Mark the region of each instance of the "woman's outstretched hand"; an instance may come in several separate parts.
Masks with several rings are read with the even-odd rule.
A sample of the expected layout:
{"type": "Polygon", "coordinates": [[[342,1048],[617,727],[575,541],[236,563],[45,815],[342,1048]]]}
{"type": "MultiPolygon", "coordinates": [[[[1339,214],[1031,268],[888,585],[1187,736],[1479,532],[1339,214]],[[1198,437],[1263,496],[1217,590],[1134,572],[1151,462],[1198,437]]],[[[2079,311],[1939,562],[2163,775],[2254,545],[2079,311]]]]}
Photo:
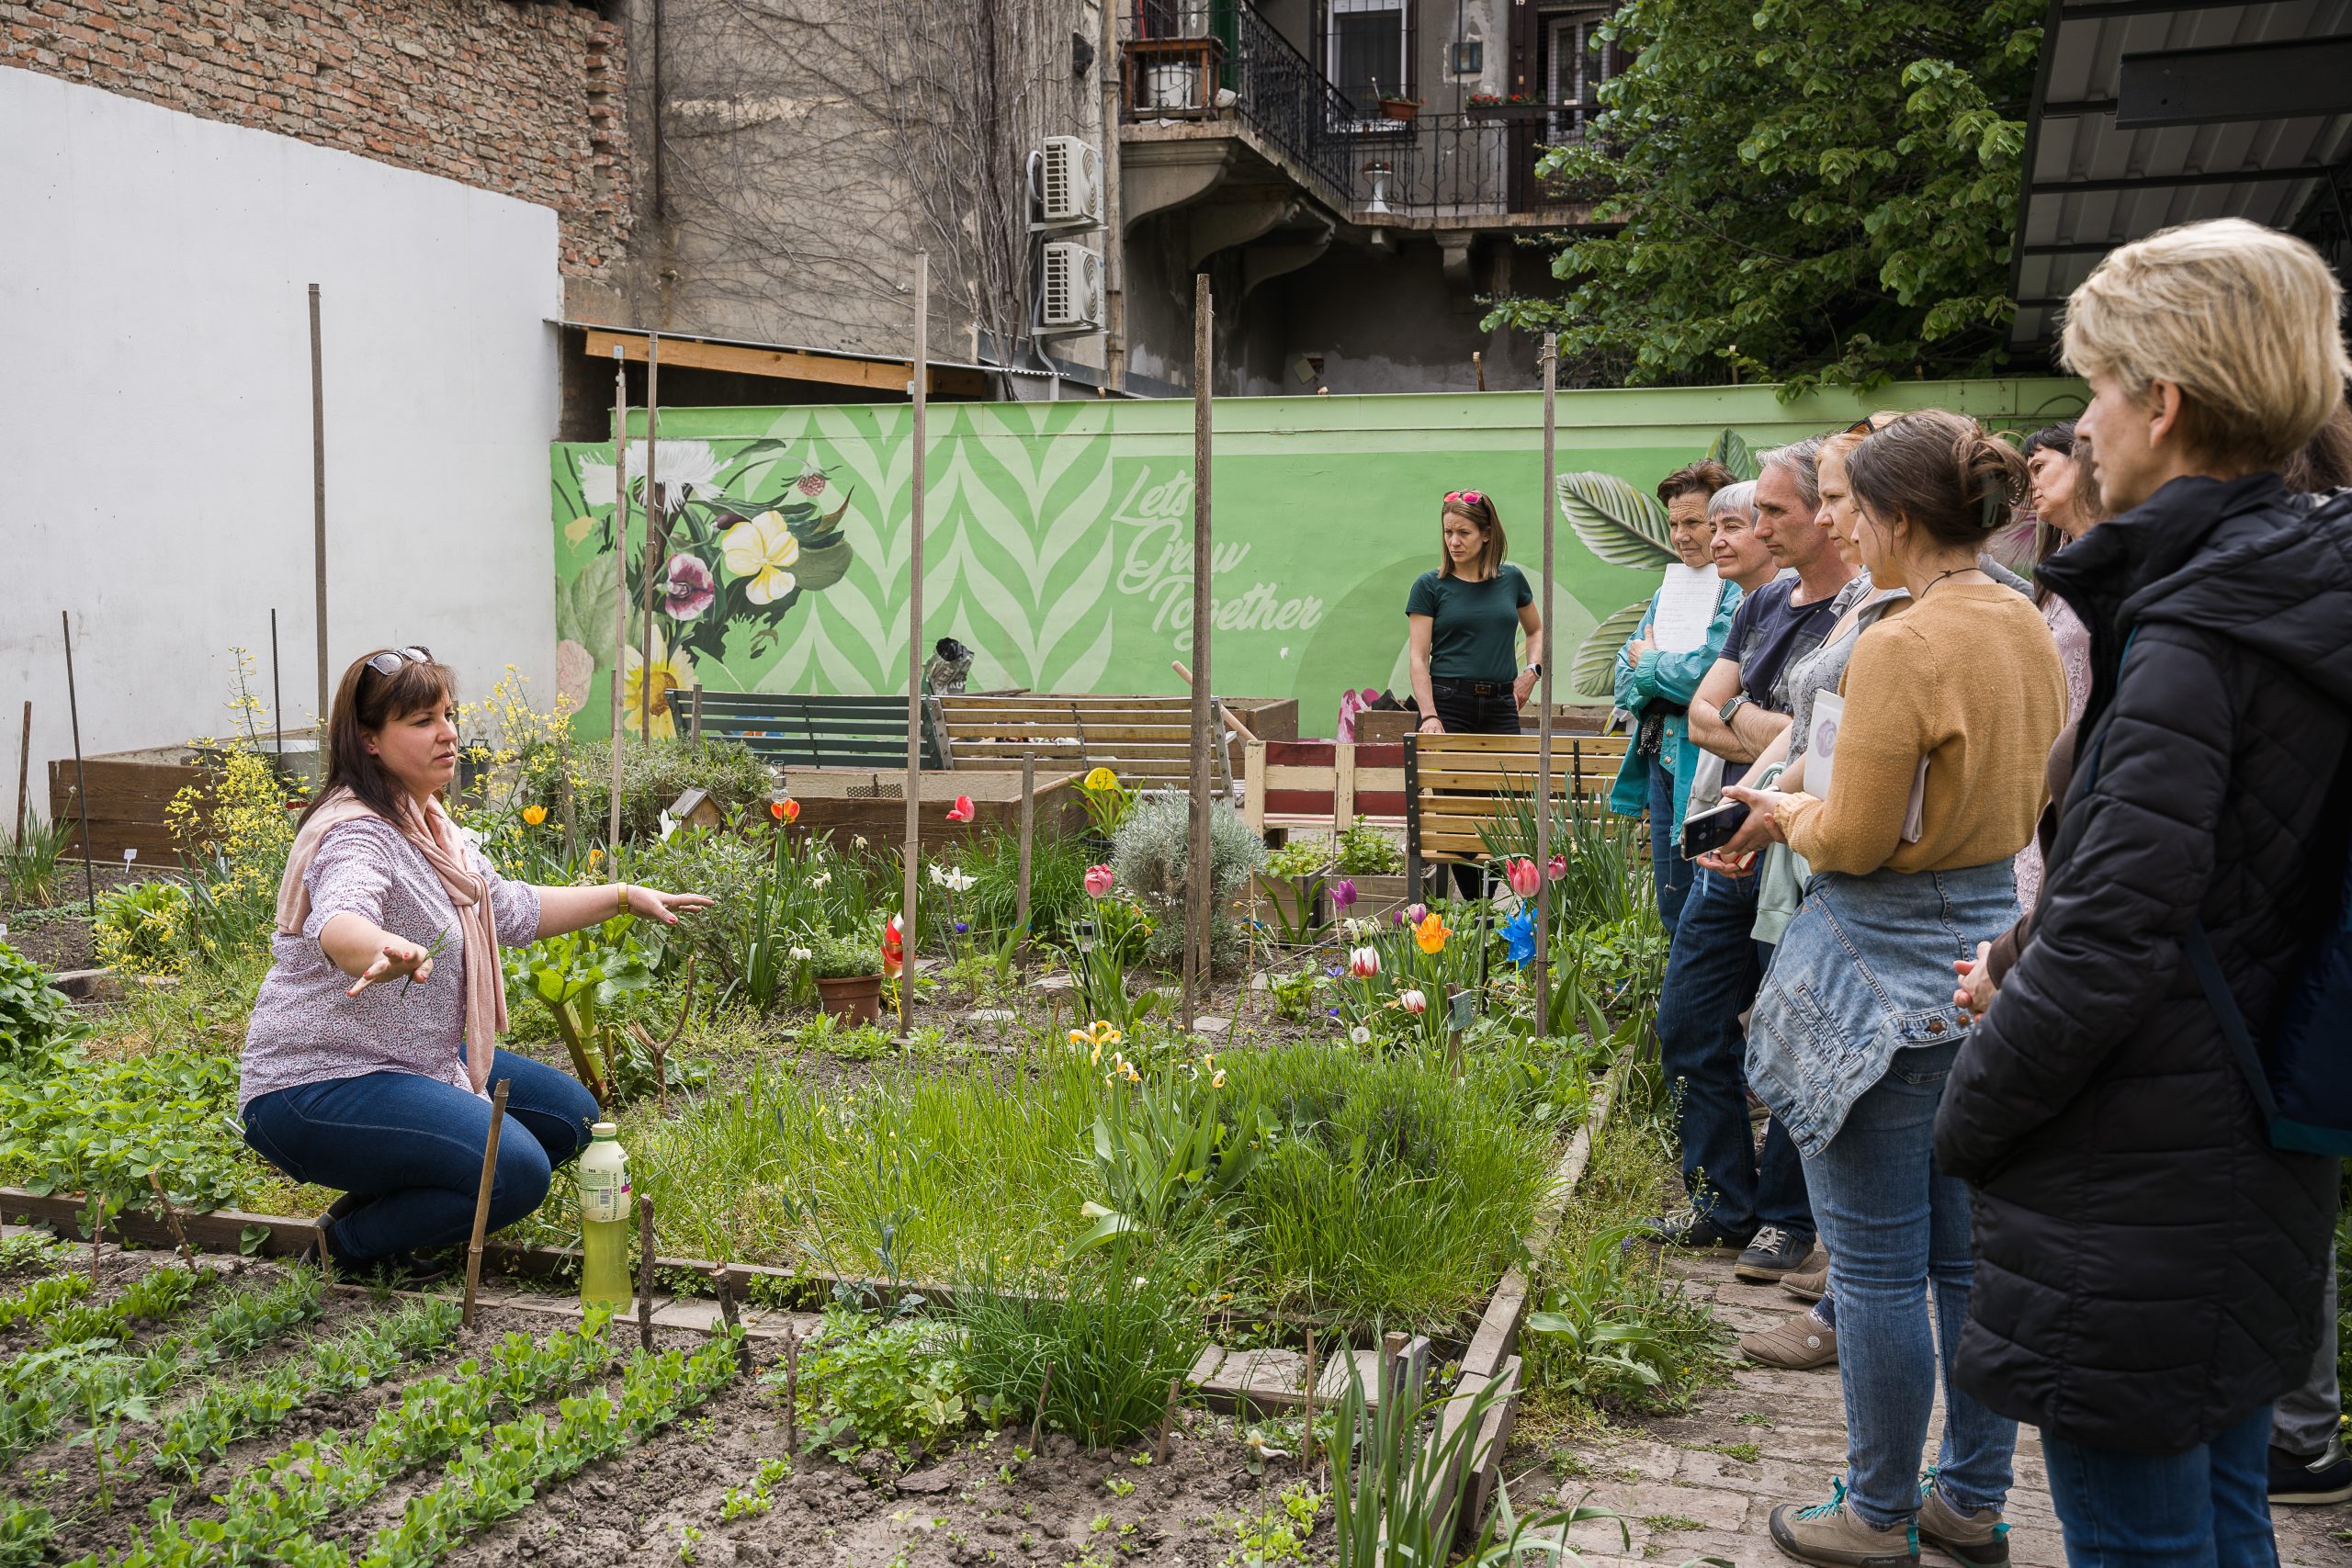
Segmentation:
{"type": "Polygon", "coordinates": [[[416,982],[428,981],[433,964],[432,955],[425,947],[392,935],[381,944],[380,951],[346,992],[348,997],[356,997],[371,985],[406,976],[416,982]]]}
{"type": "Polygon", "coordinates": [[[629,912],[640,918],[654,919],[665,924],[675,924],[681,913],[709,908],[715,900],[707,896],[689,893],[674,894],[632,885],[626,889],[629,912]]]}

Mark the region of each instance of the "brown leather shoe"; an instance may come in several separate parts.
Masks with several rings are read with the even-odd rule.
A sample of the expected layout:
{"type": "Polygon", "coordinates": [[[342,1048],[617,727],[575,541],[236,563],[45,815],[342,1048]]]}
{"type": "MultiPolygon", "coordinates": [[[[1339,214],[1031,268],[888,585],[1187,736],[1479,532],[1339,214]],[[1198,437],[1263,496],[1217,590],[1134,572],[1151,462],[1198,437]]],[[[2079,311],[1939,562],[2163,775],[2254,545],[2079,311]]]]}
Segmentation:
{"type": "Polygon", "coordinates": [[[1836,1328],[1816,1319],[1810,1311],[1794,1315],[1767,1330],[1755,1331],[1739,1337],[1738,1347],[1752,1361],[1790,1370],[1805,1371],[1834,1365],[1838,1359],[1836,1328]]]}
{"type": "Polygon", "coordinates": [[[1817,1242],[1801,1267],[1781,1276],[1778,1281],[1781,1287],[1799,1299],[1810,1303],[1818,1302],[1826,1292],[1829,1257],[1826,1248],[1817,1242]]]}
{"type": "Polygon", "coordinates": [[[1920,1560],[1916,1535],[1909,1522],[1882,1529],[1871,1527],[1849,1511],[1842,1481],[1833,1481],[1833,1496],[1829,1504],[1805,1506],[1787,1503],[1774,1508],[1770,1517],[1770,1531],[1776,1545],[1787,1556],[1825,1568],[1917,1568],[1920,1560]]]}

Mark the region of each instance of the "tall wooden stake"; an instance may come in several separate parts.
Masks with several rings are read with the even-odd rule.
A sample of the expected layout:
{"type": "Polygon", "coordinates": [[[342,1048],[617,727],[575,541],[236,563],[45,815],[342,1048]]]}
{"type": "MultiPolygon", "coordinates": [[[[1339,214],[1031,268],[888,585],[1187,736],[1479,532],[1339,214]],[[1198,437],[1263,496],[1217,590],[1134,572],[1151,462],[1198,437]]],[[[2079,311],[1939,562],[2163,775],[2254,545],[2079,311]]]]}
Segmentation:
{"type": "Polygon", "coordinates": [[[1024,748],[1022,762],[1016,903],[1016,927],[1021,945],[1024,950],[1028,941],[1031,911],[1031,885],[1035,818],[1035,760],[1033,749],[1024,748]]]}
{"type": "Polygon", "coordinates": [[[314,614],[316,638],[317,690],[316,721],[320,739],[320,778],[325,778],[325,735],[330,714],[330,684],[326,554],[326,503],[321,287],[313,282],[308,288],[313,438],[313,494],[314,614]]]}
{"type": "Polygon", "coordinates": [[[641,1348],[649,1352],[653,1348],[653,1299],[655,1281],[654,1201],[650,1195],[639,1194],[637,1199],[639,1236],[639,1255],[638,1290],[638,1313],[641,1348]]]}
{"type": "Polygon", "coordinates": [[[1187,878],[1189,939],[1185,945],[1182,1027],[1188,1034],[1194,1027],[1196,1008],[1206,1000],[1211,979],[1210,926],[1213,908],[1213,839],[1210,822],[1210,747],[1214,739],[1210,634],[1212,618],[1211,438],[1214,308],[1210,276],[1204,272],[1195,276],[1193,593],[1193,597],[1191,806],[1187,878]]]}
{"type": "Polygon", "coordinates": [[[72,650],[70,612],[61,611],[69,694],[69,710],[75,764],[75,792],[85,866],[85,892],[91,919],[96,918],[92,841],[88,805],[78,726],[78,699],[72,650]]]}
{"type": "Polygon", "coordinates": [[[150,1170],[147,1179],[156,1201],[175,1237],[185,1265],[192,1271],[198,1269],[198,1260],[177,1211],[170,1201],[156,1172],[150,1170]]]}
{"type": "Polygon", "coordinates": [[[1543,536],[1542,589],[1538,601],[1546,639],[1539,686],[1537,805],[1534,855],[1538,874],[1533,969],[1537,1037],[1548,1033],[1548,936],[1553,885],[1549,874],[1552,809],[1553,676],[1558,657],[1555,645],[1557,634],[1552,624],[1555,572],[1556,333],[1546,333],[1544,342],[1543,462],[1543,536]]]}
{"type": "Polygon", "coordinates": [[[616,634],[611,677],[611,743],[607,855],[615,863],[609,869],[616,875],[622,799],[622,746],[626,722],[623,700],[628,612],[625,569],[628,554],[628,502],[627,475],[627,398],[625,360],[617,344],[612,352],[616,368],[616,400],[614,412],[614,461],[616,498],[613,520],[616,570],[616,634]]]}
{"type": "Polygon", "coordinates": [[[908,663],[906,805],[901,924],[904,961],[899,986],[899,1025],[902,1036],[910,1031],[910,1003],[919,942],[916,912],[919,886],[922,711],[922,588],[926,468],[928,254],[917,252],[914,294],[914,350],[910,377],[912,432],[908,663]]]}
{"type": "Polygon", "coordinates": [[[485,1235],[495,1175],[503,1119],[511,1080],[502,1077],[493,1088],[492,1110],[478,1190],[477,1201],[467,1255],[465,1289],[461,1311],[461,1326],[470,1329],[474,1325],[485,1235]]]}
{"type": "Polygon", "coordinates": [[[24,840],[28,804],[28,763],[32,703],[28,697],[24,701],[20,751],[18,788],[15,822],[15,839],[20,848],[24,840]]]}
{"type": "Polygon", "coordinates": [[[641,584],[640,740],[650,745],[650,720],[654,682],[653,651],[655,581],[666,523],[658,485],[658,374],[659,359],[658,334],[648,333],[648,401],[646,413],[648,428],[646,536],[641,584]]]}
{"type": "MultiPolygon", "coordinates": [[[[271,640],[272,686],[273,693],[272,716],[277,736],[276,752],[282,760],[285,728],[282,702],[277,613],[274,606],[270,613],[271,640]]],[[[322,715],[316,731],[316,739],[322,742],[324,735],[324,718],[322,715]]],[[[318,776],[324,777],[322,770],[318,776]]]]}

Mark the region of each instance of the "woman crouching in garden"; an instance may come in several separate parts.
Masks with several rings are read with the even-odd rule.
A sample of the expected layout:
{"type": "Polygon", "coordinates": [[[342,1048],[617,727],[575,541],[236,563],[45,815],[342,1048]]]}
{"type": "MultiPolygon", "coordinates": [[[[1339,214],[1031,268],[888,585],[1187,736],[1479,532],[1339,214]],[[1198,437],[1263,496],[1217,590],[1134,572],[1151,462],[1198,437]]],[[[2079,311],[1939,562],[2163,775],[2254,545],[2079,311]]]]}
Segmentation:
{"type": "Polygon", "coordinates": [[[1842,724],[1832,738],[1822,731],[1826,694],[1816,700],[1804,794],[1733,788],[1814,871],[1800,906],[1783,933],[1752,1016],[1747,1065],[1752,1085],[1803,1152],[1806,1184],[1830,1260],[1848,1436],[1848,1474],[1826,1504],[1776,1508],[1770,1533],[1788,1554],[1819,1565],[1917,1562],[1911,1531],[1975,1568],[2006,1562],[2004,1510],[2017,1427],[1951,1385],[1950,1372],[1973,1281],[1969,1193],[1932,1158],[1936,1111],[1967,1020],[1936,974],[2016,918],[2012,859],[2030,836],[2042,799],[2041,760],[2065,718],[2064,674],[2050,634],[2030,600],[1980,570],[1977,555],[2025,488],[2022,458],[1963,417],[1928,411],[1901,416],[1860,440],[1845,460],[1862,563],[1880,587],[1907,589],[1908,606],[1860,632],[1844,675],[1842,724]],[[1939,1355],[1948,1399],[1941,1452],[1927,1487],[1917,1471],[1936,1393],[1939,1355]],[[1915,823],[1910,803],[1926,766],[1915,823]]]}
{"type": "Polygon", "coordinates": [[[500,951],[632,913],[674,924],[677,910],[703,907],[708,898],[621,886],[541,887],[504,880],[461,835],[437,796],[455,774],[458,749],[454,673],[418,647],[375,652],[345,671],[332,709],[328,773],[300,822],[279,890],[272,966],[256,998],[242,1062],[240,1105],[247,1143],[290,1179],[345,1190],[320,1221],[328,1251],[340,1265],[378,1267],[413,1281],[441,1271],[415,1253],[469,1236],[492,1111],[486,1086],[502,1077],[511,1084],[488,1222],[496,1230],[533,1212],[548,1193],[553,1170],[583,1149],[598,1109],[594,1097],[565,1073],[495,1045],[507,1022],[500,951]]]}

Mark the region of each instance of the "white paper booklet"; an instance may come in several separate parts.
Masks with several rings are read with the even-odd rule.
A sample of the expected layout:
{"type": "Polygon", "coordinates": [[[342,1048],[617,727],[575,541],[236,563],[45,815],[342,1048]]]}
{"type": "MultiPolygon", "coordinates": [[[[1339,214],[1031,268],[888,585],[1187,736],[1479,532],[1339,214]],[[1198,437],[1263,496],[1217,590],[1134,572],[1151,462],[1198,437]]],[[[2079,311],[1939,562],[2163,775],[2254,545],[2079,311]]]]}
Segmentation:
{"type": "MultiPolygon", "coordinates": [[[[1811,732],[1804,764],[1806,792],[1826,801],[1833,786],[1838,734],[1842,723],[1844,698],[1840,692],[1824,691],[1815,695],[1811,718],[1811,732]]],[[[1905,842],[1917,842],[1923,834],[1924,787],[1928,763],[1923,757],[1913,780],[1901,837],[1905,842]]]]}
{"type": "Polygon", "coordinates": [[[1703,646],[1721,594],[1722,582],[1713,567],[1691,568],[1678,561],[1668,566],[1651,626],[1649,639],[1663,652],[1677,653],[1691,651],[1703,646]]]}

